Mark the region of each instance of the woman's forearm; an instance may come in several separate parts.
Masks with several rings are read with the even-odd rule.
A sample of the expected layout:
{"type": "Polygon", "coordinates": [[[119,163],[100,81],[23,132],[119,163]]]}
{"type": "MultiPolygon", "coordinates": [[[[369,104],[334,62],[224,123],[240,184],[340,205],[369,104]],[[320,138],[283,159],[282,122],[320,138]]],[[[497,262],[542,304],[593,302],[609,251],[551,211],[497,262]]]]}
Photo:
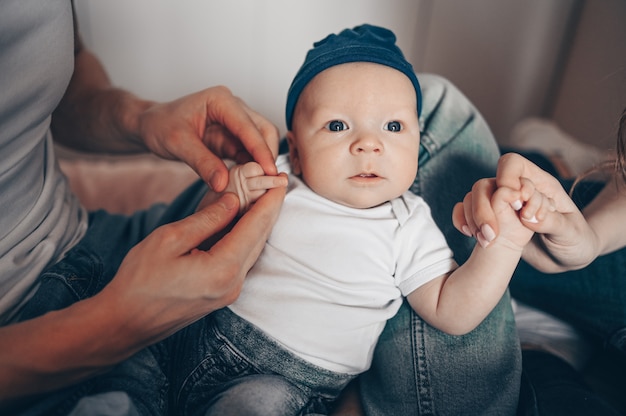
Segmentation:
{"type": "Polygon", "coordinates": [[[622,225],[626,223],[626,185],[619,179],[614,179],[609,181],[597,197],[583,210],[583,214],[597,238],[596,255],[601,255],[609,253],[626,246],[626,234],[623,229],[622,225]]]}

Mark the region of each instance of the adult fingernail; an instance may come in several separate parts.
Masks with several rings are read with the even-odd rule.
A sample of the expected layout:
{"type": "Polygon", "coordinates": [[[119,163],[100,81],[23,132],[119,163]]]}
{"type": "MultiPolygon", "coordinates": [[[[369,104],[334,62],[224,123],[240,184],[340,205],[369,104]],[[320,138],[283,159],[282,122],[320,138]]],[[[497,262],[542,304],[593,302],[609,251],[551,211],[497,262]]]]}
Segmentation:
{"type": "Polygon", "coordinates": [[[221,177],[222,176],[219,171],[214,171],[211,175],[209,180],[209,184],[212,190],[213,190],[217,192],[221,192],[223,189],[221,177]]]}
{"type": "Polygon", "coordinates": [[[532,217],[528,219],[523,217],[521,218],[525,221],[531,223],[538,223],[538,221],[535,215],[532,216],[532,217]]]}
{"type": "Polygon", "coordinates": [[[227,210],[232,210],[236,208],[237,208],[238,203],[238,199],[236,195],[231,193],[226,193],[221,199],[221,203],[223,207],[227,210]]]}
{"type": "Polygon", "coordinates": [[[522,202],[520,200],[516,200],[510,204],[512,208],[516,211],[519,211],[522,207],[522,202]]]}
{"type": "Polygon", "coordinates": [[[476,235],[476,239],[479,244],[480,244],[482,248],[487,248],[489,244],[489,243],[484,237],[481,232],[478,232],[476,235]]]}
{"type": "Polygon", "coordinates": [[[489,242],[493,241],[496,237],[496,235],[494,231],[488,224],[484,224],[481,228],[481,232],[485,239],[489,242]]]}
{"type": "Polygon", "coordinates": [[[468,226],[467,225],[463,225],[461,228],[462,233],[469,237],[472,237],[472,234],[468,226]]]}

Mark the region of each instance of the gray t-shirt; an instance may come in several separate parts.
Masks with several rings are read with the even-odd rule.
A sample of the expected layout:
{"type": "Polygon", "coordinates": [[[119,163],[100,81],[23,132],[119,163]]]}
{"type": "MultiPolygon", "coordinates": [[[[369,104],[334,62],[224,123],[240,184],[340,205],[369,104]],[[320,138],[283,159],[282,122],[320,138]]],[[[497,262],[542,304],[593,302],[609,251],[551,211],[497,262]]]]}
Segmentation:
{"type": "Polygon", "coordinates": [[[68,85],[73,69],[73,26],[70,0],[1,0],[0,5],[0,326],[7,323],[36,287],[38,276],[46,266],[59,260],[69,248],[81,238],[86,228],[86,212],[72,193],[56,162],[50,128],[51,113],[60,101],[68,85]]]}

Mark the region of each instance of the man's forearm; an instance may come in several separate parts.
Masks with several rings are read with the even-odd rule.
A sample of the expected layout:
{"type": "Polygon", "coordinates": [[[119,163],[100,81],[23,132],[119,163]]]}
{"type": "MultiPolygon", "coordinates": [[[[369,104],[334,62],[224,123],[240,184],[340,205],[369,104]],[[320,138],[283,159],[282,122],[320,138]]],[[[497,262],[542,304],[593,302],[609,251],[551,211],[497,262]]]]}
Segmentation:
{"type": "Polygon", "coordinates": [[[138,115],[153,103],[138,98],[128,92],[113,87],[102,65],[94,55],[82,47],[75,56],[75,69],[69,86],[61,102],[53,114],[52,121],[52,130],[56,141],[73,149],[90,152],[129,153],[143,152],[147,150],[138,133],[138,115]]]}
{"type": "Polygon", "coordinates": [[[1,328],[0,330],[0,406],[10,400],[34,394],[47,392],[76,383],[101,373],[135,353],[145,346],[146,342],[135,339],[123,330],[124,326],[121,320],[117,323],[117,314],[109,308],[104,308],[89,299],[62,310],[51,312],[38,318],[1,328]]]}

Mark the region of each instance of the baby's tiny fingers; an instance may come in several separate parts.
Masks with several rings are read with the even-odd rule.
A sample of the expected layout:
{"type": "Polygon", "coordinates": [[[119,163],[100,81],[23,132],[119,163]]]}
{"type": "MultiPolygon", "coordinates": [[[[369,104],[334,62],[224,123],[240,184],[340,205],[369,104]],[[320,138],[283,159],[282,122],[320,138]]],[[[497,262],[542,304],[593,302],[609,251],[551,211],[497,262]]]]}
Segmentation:
{"type": "Polygon", "coordinates": [[[257,176],[246,179],[246,186],[248,190],[253,191],[265,190],[274,188],[283,187],[287,186],[288,182],[286,175],[280,175],[276,176],[257,176]]]}

